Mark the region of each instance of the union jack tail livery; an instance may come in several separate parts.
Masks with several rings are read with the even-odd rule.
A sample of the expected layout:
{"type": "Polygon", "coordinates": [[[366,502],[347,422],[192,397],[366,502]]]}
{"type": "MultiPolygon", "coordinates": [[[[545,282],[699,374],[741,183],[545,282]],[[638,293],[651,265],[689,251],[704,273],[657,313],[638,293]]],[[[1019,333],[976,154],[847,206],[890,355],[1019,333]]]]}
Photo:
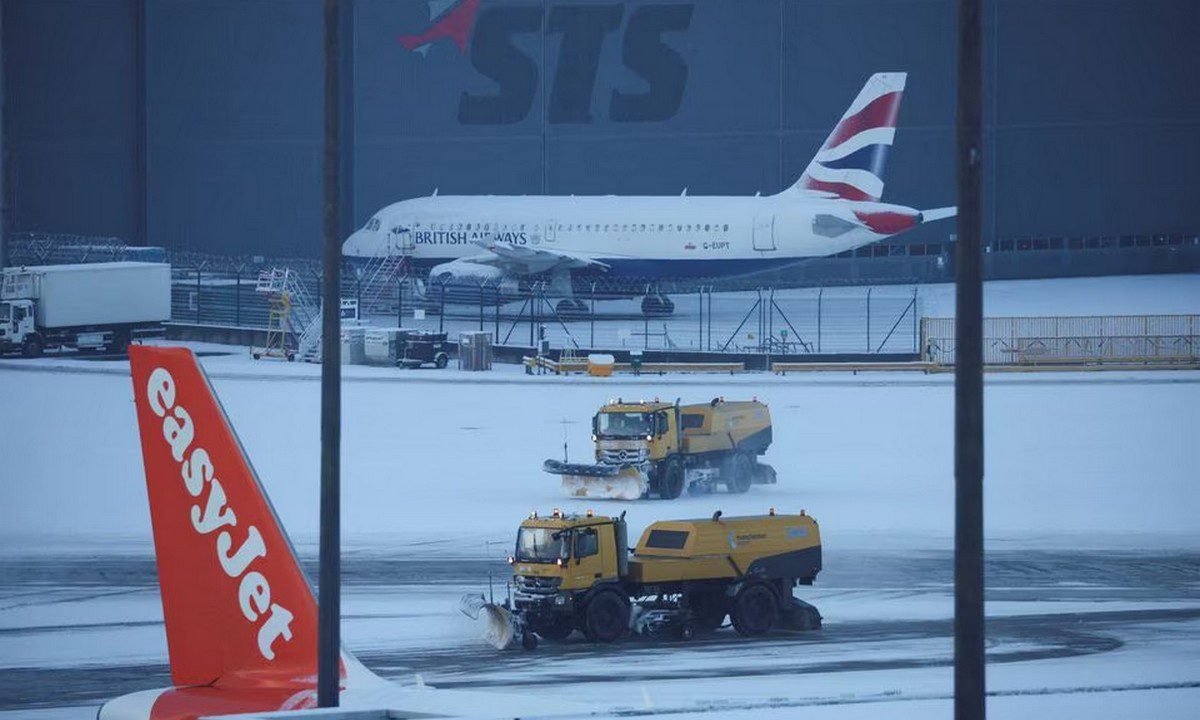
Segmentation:
{"type": "Polygon", "coordinates": [[[888,151],[893,143],[898,113],[906,80],[906,73],[878,73],[871,76],[791,190],[811,191],[857,201],[878,201],[882,196],[884,182],[883,177],[888,151]]]}
{"type": "Polygon", "coordinates": [[[431,19],[431,26],[419,35],[402,35],[397,39],[406,49],[426,55],[434,42],[443,39],[449,39],[455,44],[460,53],[465,53],[470,34],[475,22],[480,0],[432,0],[428,3],[431,19]]]}

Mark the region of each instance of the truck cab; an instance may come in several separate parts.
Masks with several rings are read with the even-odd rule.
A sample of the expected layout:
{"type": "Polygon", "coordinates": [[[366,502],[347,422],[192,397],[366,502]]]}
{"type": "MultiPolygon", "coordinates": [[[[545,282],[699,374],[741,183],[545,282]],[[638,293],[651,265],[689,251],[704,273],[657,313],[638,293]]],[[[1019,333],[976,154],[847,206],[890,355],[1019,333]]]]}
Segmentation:
{"type": "Polygon", "coordinates": [[[0,352],[7,352],[19,349],[23,350],[27,339],[35,334],[33,301],[25,299],[0,300],[0,352]]]}
{"type": "Polygon", "coordinates": [[[616,582],[620,577],[619,549],[616,528],[617,520],[604,516],[567,515],[556,509],[551,516],[543,518],[534,515],[522,522],[518,532],[514,554],[510,559],[514,572],[514,579],[517,590],[540,594],[548,590],[565,593],[588,589],[600,582],[616,582]]]}
{"type": "Polygon", "coordinates": [[[625,403],[619,400],[603,407],[593,418],[593,437],[596,445],[596,462],[614,464],[625,463],[658,462],[680,451],[677,422],[677,408],[672,404],[657,402],[625,403]]]}

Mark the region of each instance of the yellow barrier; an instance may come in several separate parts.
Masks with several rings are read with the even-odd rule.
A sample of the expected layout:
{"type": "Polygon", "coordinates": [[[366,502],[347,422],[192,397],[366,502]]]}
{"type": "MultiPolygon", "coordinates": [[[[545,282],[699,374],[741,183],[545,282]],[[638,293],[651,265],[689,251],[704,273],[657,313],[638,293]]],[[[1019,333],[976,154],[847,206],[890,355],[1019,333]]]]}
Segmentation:
{"type": "MultiPolygon", "coordinates": [[[[619,373],[652,374],[662,374],[670,372],[689,373],[723,373],[733,374],[745,371],[745,364],[740,362],[643,362],[636,371],[631,363],[616,363],[612,365],[612,372],[619,373]]],[[[589,365],[586,358],[573,358],[556,361],[546,357],[533,357],[525,356],[522,362],[529,374],[540,368],[555,374],[589,373],[589,365]]]]}

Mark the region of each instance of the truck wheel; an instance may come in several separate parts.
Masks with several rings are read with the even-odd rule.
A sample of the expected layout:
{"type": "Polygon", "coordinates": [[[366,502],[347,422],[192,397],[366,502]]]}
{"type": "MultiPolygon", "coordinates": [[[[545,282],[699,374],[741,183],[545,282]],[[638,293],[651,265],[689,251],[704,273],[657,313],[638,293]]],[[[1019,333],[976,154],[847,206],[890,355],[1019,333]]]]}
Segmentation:
{"type": "Polygon", "coordinates": [[[747,636],[761,635],[769,631],[775,623],[778,613],[778,605],[774,594],[766,585],[754,584],[742,589],[734,599],[731,618],[733,626],[740,635],[747,636]]]}
{"type": "Polygon", "coordinates": [[[527,651],[532,651],[536,649],[538,645],[538,640],[536,635],[532,632],[525,631],[521,637],[521,644],[523,649],[527,651]]]}
{"type": "Polygon", "coordinates": [[[43,353],[43,347],[40,339],[36,337],[31,337],[26,340],[22,347],[22,352],[25,357],[33,358],[40,357],[43,353]]]}
{"type": "Polygon", "coordinates": [[[535,624],[533,628],[535,633],[541,637],[550,640],[559,641],[564,640],[574,632],[575,628],[572,617],[556,617],[556,618],[545,620],[535,624]]]}
{"type": "Polygon", "coordinates": [[[630,610],[628,603],[613,591],[601,591],[592,597],[584,608],[582,630],[589,641],[609,643],[624,635],[629,626],[630,610]]]}
{"type": "Polygon", "coordinates": [[[659,482],[659,494],[664,499],[676,499],[683,493],[685,482],[685,473],[681,464],[675,459],[670,459],[661,466],[659,482]]]}
{"type": "Polygon", "coordinates": [[[443,369],[447,367],[448,363],[448,355],[444,353],[439,353],[435,356],[434,363],[435,367],[439,369],[443,369]]]}
{"type": "Polygon", "coordinates": [[[754,470],[752,461],[744,454],[738,453],[729,459],[724,469],[729,474],[725,479],[725,484],[731,493],[743,493],[747,492],[752,482],[754,470]]]}

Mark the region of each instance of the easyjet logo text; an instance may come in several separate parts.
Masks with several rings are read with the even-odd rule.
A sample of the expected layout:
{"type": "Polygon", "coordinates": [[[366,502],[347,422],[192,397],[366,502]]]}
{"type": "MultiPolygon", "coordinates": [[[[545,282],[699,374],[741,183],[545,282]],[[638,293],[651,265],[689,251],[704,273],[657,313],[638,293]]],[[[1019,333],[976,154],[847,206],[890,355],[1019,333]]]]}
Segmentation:
{"type": "Polygon", "coordinates": [[[152,412],[162,420],[162,436],[175,461],[180,463],[180,481],[190,496],[197,501],[190,507],[190,525],[198,536],[210,538],[215,534],[214,550],[221,568],[229,578],[239,579],[236,596],[240,611],[249,623],[258,625],[257,642],[259,652],[268,662],[276,657],[273,645],[277,640],[290,641],[293,635],[290,626],[294,614],[271,599],[271,587],[265,575],[251,568],[258,559],[266,557],[267,550],[260,532],[254,525],[246,525],[243,533],[238,533],[238,522],[235,509],[228,504],[226,494],[207,449],[194,445],[196,427],[187,409],[176,403],[176,386],[173,376],[165,368],[156,368],[150,373],[146,388],[148,405],[152,412]],[[241,536],[240,545],[234,550],[235,533],[241,536]]]}

